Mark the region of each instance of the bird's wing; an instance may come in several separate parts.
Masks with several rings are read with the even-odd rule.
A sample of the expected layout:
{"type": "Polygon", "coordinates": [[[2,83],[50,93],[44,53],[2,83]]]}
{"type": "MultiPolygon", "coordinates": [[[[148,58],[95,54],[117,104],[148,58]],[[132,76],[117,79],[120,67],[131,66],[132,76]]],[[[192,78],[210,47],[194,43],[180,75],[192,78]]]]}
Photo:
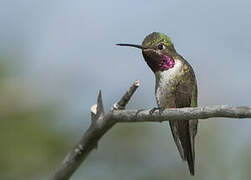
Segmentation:
{"type": "MultiPolygon", "coordinates": [[[[176,89],[175,92],[175,100],[176,108],[189,107],[193,106],[193,107],[197,106],[197,86],[195,77],[193,71],[190,66],[187,66],[183,71],[181,77],[177,83],[176,89]]],[[[194,147],[194,139],[197,131],[197,127],[198,121],[196,120],[182,121],[184,120],[179,120],[175,122],[178,130],[179,139],[183,148],[184,156],[188,163],[191,174],[194,174],[194,160],[195,156],[194,147]]]]}

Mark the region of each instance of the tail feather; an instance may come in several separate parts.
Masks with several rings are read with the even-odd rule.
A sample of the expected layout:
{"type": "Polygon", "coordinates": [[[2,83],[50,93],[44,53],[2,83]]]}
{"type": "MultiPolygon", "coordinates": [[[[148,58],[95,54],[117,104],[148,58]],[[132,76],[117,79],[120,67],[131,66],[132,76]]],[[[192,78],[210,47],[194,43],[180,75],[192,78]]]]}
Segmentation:
{"type": "Polygon", "coordinates": [[[171,121],[169,121],[170,126],[174,141],[178,150],[182,160],[185,161],[187,160],[185,159],[183,150],[178,134],[178,130],[176,124],[175,126],[175,122],[171,121]]]}
{"type": "Polygon", "coordinates": [[[174,140],[179,151],[183,160],[187,161],[189,169],[191,175],[193,175],[195,174],[194,165],[194,155],[195,157],[194,148],[194,139],[195,135],[190,133],[189,125],[189,121],[184,120],[186,121],[178,120],[180,121],[170,121],[170,126],[173,134],[174,140]]]}
{"type": "Polygon", "coordinates": [[[178,122],[179,126],[179,136],[183,149],[185,158],[188,164],[189,170],[191,175],[193,175],[195,174],[194,169],[194,147],[194,141],[191,141],[191,136],[193,136],[194,135],[190,134],[189,125],[189,121],[180,121],[178,122]]]}
{"type": "Polygon", "coordinates": [[[187,140],[190,142],[188,146],[185,148],[187,148],[186,152],[187,150],[187,157],[186,157],[190,173],[190,174],[194,176],[195,175],[194,164],[194,158],[193,154],[192,147],[190,140],[187,140]]]}
{"type": "Polygon", "coordinates": [[[191,145],[193,156],[193,160],[195,160],[195,137],[197,133],[197,130],[198,120],[189,120],[189,125],[190,139],[191,145]]]}

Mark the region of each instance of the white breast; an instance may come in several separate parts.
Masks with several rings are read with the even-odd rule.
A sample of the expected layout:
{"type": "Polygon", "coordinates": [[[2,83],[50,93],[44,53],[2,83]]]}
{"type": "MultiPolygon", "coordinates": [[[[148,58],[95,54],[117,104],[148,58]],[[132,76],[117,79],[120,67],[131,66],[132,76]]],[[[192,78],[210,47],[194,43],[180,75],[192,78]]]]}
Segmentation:
{"type": "Polygon", "coordinates": [[[183,63],[179,60],[175,59],[175,63],[174,67],[165,71],[159,71],[155,72],[156,82],[155,89],[155,93],[156,99],[158,106],[162,106],[160,105],[167,102],[163,102],[162,104],[161,100],[166,101],[166,97],[169,92],[168,91],[169,88],[168,87],[172,81],[181,70],[182,64],[183,63]]]}

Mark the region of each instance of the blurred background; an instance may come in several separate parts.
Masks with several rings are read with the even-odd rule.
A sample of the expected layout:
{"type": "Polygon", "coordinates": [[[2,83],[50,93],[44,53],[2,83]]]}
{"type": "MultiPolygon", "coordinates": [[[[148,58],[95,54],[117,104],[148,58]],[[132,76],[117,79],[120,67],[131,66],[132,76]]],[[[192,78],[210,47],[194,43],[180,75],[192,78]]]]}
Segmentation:
{"type": "MultiPolygon", "coordinates": [[[[0,179],[7,180],[47,179],[50,174],[79,139],[90,124],[90,108],[96,101],[98,90],[102,90],[106,112],[117,101],[135,80],[140,80],[141,84],[127,108],[148,108],[156,106],[154,95],[154,76],[145,63],[139,50],[130,48],[116,47],[115,43],[141,43],[145,36],[154,31],[166,33],[171,37],[178,52],[188,60],[193,67],[197,76],[199,92],[199,105],[223,104],[240,105],[251,105],[251,70],[251,20],[251,2],[247,0],[208,0],[184,1],[179,0],[133,1],[122,1],[108,0],[104,1],[86,0],[67,1],[63,0],[45,0],[41,1],[27,0],[0,0],[0,148],[0,179]]],[[[200,121],[196,144],[196,177],[190,177],[186,163],[181,161],[170,132],[168,122],[160,123],[119,124],[110,130],[99,143],[98,150],[92,152],[71,179],[89,179],[93,180],[108,179],[132,180],[201,179],[205,180],[214,179],[251,179],[251,120],[212,119],[200,121]]]]}

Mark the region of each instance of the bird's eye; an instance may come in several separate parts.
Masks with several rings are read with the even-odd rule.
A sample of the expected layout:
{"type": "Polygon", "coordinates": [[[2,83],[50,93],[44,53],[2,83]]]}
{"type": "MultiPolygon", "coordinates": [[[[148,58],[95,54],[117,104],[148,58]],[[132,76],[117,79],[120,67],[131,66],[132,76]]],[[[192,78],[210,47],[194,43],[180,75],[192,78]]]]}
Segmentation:
{"type": "Polygon", "coordinates": [[[163,44],[159,44],[158,47],[159,51],[160,50],[164,49],[164,45],[163,44]]]}

